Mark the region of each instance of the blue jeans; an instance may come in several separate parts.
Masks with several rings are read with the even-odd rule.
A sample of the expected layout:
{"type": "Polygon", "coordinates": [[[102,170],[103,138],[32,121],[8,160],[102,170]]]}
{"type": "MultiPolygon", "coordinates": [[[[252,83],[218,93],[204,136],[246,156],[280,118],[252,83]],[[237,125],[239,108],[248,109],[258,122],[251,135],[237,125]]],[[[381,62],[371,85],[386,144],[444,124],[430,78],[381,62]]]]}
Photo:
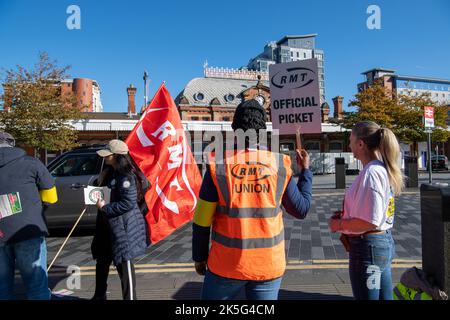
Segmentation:
{"type": "Polygon", "coordinates": [[[45,239],[43,236],[15,243],[0,246],[0,300],[12,300],[14,297],[14,286],[15,268],[17,267],[21,275],[26,291],[27,298],[30,300],[49,300],[51,297],[51,292],[48,287],[47,262],[47,252],[45,239]]]}
{"type": "Polygon", "coordinates": [[[250,281],[233,279],[221,277],[212,273],[208,270],[206,273],[202,289],[202,293],[201,296],[202,300],[232,300],[237,296],[243,287],[245,287],[246,297],[249,300],[277,300],[282,278],[277,278],[272,280],[262,281],[250,281]]]}
{"type": "Polygon", "coordinates": [[[390,230],[382,234],[370,234],[357,237],[349,237],[350,247],[349,254],[350,258],[349,267],[349,272],[354,298],[358,300],[392,300],[393,296],[392,289],[391,265],[395,252],[395,247],[391,232],[390,230]]]}

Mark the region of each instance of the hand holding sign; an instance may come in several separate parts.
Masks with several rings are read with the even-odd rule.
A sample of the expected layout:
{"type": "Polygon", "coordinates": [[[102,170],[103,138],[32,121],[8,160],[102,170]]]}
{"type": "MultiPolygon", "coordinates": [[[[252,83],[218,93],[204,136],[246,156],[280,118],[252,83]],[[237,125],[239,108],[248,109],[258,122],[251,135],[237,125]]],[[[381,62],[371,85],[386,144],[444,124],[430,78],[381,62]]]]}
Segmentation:
{"type": "Polygon", "coordinates": [[[309,169],[310,164],[310,160],[309,155],[305,149],[302,149],[301,138],[300,130],[301,130],[300,126],[299,126],[296,132],[296,143],[297,163],[299,171],[301,171],[304,169],[309,169]]]}
{"type": "Polygon", "coordinates": [[[106,187],[100,187],[88,186],[88,187],[84,189],[85,203],[87,205],[96,205],[98,202],[98,200],[102,200],[105,204],[110,202],[110,189],[106,187]]]}
{"type": "Polygon", "coordinates": [[[300,149],[302,150],[296,150],[297,156],[297,163],[299,171],[301,171],[304,169],[309,169],[310,163],[310,159],[309,155],[305,149],[300,149]]]}
{"type": "Polygon", "coordinates": [[[98,198],[96,205],[98,209],[102,209],[102,207],[106,204],[105,201],[100,198],[98,198]]]}

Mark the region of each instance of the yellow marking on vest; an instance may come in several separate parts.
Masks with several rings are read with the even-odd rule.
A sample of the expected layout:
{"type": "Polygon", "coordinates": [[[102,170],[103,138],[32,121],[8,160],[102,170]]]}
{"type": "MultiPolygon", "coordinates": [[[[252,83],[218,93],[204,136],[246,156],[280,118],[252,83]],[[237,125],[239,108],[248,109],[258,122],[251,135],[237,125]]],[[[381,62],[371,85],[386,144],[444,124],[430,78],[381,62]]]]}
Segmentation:
{"type": "Polygon", "coordinates": [[[57,202],[58,200],[57,191],[55,185],[53,188],[49,189],[44,189],[39,191],[40,195],[41,201],[46,203],[53,204],[57,202]]]}
{"type": "Polygon", "coordinates": [[[211,202],[203,200],[199,198],[199,199],[194,216],[194,223],[198,225],[203,227],[207,227],[211,226],[212,222],[212,219],[215,212],[217,206],[217,202],[211,202]]]}

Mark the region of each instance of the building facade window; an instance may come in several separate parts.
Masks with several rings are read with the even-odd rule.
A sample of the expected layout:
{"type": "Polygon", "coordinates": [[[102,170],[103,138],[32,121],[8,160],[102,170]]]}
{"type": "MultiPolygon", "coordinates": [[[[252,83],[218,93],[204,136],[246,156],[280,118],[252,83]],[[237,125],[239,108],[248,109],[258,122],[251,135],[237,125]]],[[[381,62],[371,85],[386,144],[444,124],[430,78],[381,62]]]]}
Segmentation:
{"type": "Polygon", "coordinates": [[[197,101],[203,101],[204,99],[204,94],[200,92],[199,92],[194,95],[194,99],[197,101]]]}
{"type": "Polygon", "coordinates": [[[341,141],[331,141],[329,144],[329,151],[332,152],[342,152],[343,150],[343,145],[341,141]]]}
{"type": "Polygon", "coordinates": [[[320,142],[318,141],[306,141],[304,144],[306,150],[310,151],[311,152],[320,152],[320,142]]]}
{"type": "Polygon", "coordinates": [[[235,96],[232,94],[230,93],[225,96],[225,100],[228,102],[233,102],[235,100],[235,96]]]}

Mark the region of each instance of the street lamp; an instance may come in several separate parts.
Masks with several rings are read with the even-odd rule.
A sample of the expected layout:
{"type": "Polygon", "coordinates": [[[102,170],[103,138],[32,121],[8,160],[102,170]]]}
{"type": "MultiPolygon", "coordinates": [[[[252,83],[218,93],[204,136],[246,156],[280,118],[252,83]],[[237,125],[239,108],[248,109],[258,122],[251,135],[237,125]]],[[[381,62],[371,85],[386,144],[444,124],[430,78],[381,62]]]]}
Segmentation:
{"type": "Polygon", "coordinates": [[[144,85],[144,106],[146,109],[148,102],[148,94],[147,90],[148,90],[147,82],[149,78],[148,75],[147,71],[144,71],[144,77],[143,75],[144,85]]]}

